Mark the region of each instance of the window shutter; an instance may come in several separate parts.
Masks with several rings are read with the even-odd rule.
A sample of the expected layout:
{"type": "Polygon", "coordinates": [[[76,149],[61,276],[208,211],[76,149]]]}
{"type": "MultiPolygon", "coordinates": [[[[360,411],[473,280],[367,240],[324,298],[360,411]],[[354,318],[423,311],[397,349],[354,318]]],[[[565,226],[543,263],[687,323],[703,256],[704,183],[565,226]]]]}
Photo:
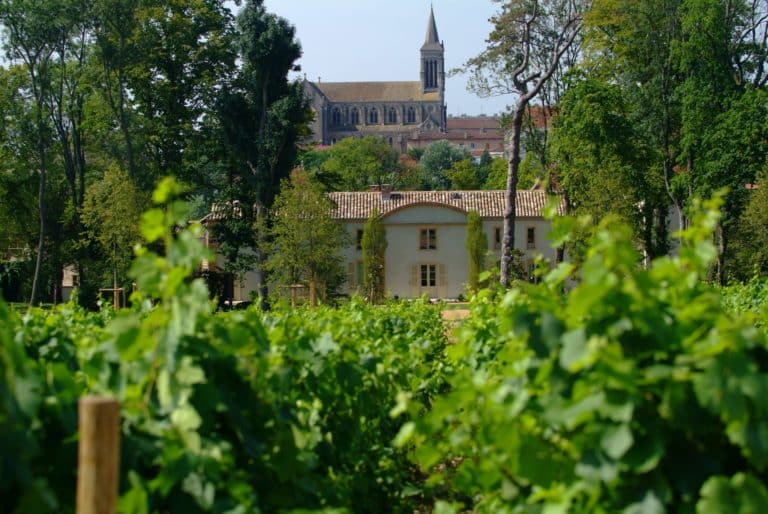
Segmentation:
{"type": "Polygon", "coordinates": [[[447,285],[446,268],[444,264],[440,264],[439,266],[438,264],[438,285],[441,287],[446,287],[447,285]]]}
{"type": "Polygon", "coordinates": [[[411,266],[410,283],[411,297],[417,297],[419,290],[418,284],[419,274],[419,266],[415,264],[411,266]]]}

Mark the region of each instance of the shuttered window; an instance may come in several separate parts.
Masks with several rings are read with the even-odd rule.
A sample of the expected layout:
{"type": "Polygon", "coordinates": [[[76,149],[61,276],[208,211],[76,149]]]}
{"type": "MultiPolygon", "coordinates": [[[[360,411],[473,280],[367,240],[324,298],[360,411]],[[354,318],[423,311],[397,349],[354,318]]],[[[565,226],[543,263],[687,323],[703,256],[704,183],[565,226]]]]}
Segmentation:
{"type": "Polygon", "coordinates": [[[425,229],[420,229],[420,249],[425,250],[433,250],[437,248],[436,243],[436,229],[432,228],[425,229]]]}
{"type": "Polygon", "coordinates": [[[420,266],[420,283],[421,287],[435,287],[437,284],[437,266],[433,264],[425,264],[420,266]]]}
{"type": "Polygon", "coordinates": [[[528,226],[526,235],[527,249],[534,249],[536,248],[536,244],[535,227],[529,227],[528,226]]]}

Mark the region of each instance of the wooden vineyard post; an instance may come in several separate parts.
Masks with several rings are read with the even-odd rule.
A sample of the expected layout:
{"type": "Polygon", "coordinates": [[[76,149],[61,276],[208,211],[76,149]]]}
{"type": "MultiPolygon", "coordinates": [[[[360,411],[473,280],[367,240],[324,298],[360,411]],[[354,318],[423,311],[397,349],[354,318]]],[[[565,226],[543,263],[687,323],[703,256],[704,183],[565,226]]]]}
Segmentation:
{"type": "Polygon", "coordinates": [[[79,399],[79,446],[76,514],[116,514],[119,474],[119,403],[111,398],[89,396],[79,399]]]}

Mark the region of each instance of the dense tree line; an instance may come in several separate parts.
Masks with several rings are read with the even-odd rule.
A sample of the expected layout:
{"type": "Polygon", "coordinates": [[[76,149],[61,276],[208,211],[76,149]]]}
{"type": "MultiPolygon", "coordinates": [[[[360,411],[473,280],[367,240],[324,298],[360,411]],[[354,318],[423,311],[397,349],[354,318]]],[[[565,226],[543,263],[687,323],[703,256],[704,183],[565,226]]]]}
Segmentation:
{"type": "MultiPolygon", "coordinates": [[[[756,197],[754,184],[765,174],[768,137],[768,100],[766,96],[768,4],[765,0],[500,0],[486,49],[462,68],[471,75],[471,88],[481,95],[509,95],[514,101],[505,121],[510,133],[507,170],[498,170],[493,184],[508,189],[509,206],[505,221],[501,281],[508,284],[505,268],[513,247],[514,201],[522,171],[549,178],[549,188],[564,191],[570,212],[591,216],[595,224],[607,215],[616,215],[633,227],[637,243],[647,260],[669,252],[678,243],[670,232],[671,223],[684,228],[694,198],[710,196],[721,188],[728,188],[722,221],[714,234],[719,254],[712,278],[722,283],[729,277],[744,279],[766,259],[745,259],[765,232],[767,220],[758,208],[744,209],[756,197]],[[537,104],[545,115],[544,130],[525,120],[532,104],[537,104]]],[[[579,241],[570,247],[572,257],[580,258],[579,241]]]]}
{"type": "MultiPolygon", "coordinates": [[[[481,94],[511,94],[516,100],[505,122],[512,136],[506,161],[485,154],[477,163],[466,150],[443,141],[401,156],[382,140],[348,138],[326,151],[300,150],[296,143],[306,134],[310,113],[300,84],[287,80],[302,52],[291,24],[267,12],[260,0],[247,1],[236,18],[222,1],[175,2],[104,0],[83,4],[67,0],[3,0],[0,8],[6,64],[0,71],[0,242],[2,283],[17,296],[12,300],[56,301],[61,298],[62,269],[75,266],[83,302],[92,303],[97,289],[113,283],[129,288],[124,272],[137,235],[138,218],[158,177],[172,175],[185,184],[201,218],[215,202],[223,216],[214,228],[229,274],[258,269],[263,299],[267,297],[265,276],[274,231],[269,211],[296,160],[326,190],[364,190],[373,185],[390,184],[399,189],[507,189],[510,195],[547,177],[549,188],[563,190],[570,211],[599,220],[611,214],[627,221],[647,259],[665,254],[677,244],[669,226],[685,226],[692,199],[728,187],[724,215],[714,235],[719,255],[712,278],[721,281],[767,272],[761,244],[767,226],[759,188],[765,182],[768,141],[767,48],[768,0],[501,0],[485,52],[465,64],[474,89],[481,94]],[[545,131],[531,121],[530,109],[534,103],[543,106],[545,131]]],[[[510,202],[504,229],[501,281],[508,281],[513,246],[514,202],[510,202]]],[[[571,257],[580,259],[578,240],[570,248],[571,257]]]]}
{"type": "MultiPolygon", "coordinates": [[[[293,164],[296,142],[305,127],[307,109],[300,85],[289,82],[286,74],[295,68],[301,52],[290,23],[266,12],[261,0],[247,1],[236,18],[224,2],[212,0],[172,1],[98,0],[84,4],[70,0],[4,0],[0,5],[6,63],[0,70],[0,150],[4,165],[0,175],[0,249],[23,249],[15,255],[29,267],[23,274],[33,278],[16,291],[16,300],[59,301],[63,267],[74,265],[80,278],[81,300],[91,302],[96,289],[112,282],[117,271],[119,285],[126,285],[125,264],[138,234],[138,217],[159,177],[172,175],[187,185],[188,195],[195,199],[201,216],[215,200],[222,205],[250,205],[239,220],[219,224],[225,249],[234,267],[243,266],[244,247],[257,248],[261,242],[253,230],[254,216],[266,212],[293,164]]],[[[267,255],[256,250],[257,260],[264,264],[267,255]]]]}
{"type": "Polygon", "coordinates": [[[649,258],[665,254],[677,241],[668,231],[669,224],[686,227],[688,211],[695,197],[706,197],[723,188],[728,188],[722,220],[714,234],[719,254],[712,278],[722,283],[729,277],[743,279],[753,274],[753,260],[744,258],[743,247],[756,237],[764,237],[768,220],[757,209],[744,209],[755,195],[753,186],[765,171],[768,146],[768,100],[766,82],[768,3],[764,0],[617,0],[595,0],[583,26],[583,58],[567,79],[567,89],[559,101],[550,148],[552,178],[564,188],[572,212],[588,214],[597,220],[611,213],[632,224],[637,242],[649,258]]]}

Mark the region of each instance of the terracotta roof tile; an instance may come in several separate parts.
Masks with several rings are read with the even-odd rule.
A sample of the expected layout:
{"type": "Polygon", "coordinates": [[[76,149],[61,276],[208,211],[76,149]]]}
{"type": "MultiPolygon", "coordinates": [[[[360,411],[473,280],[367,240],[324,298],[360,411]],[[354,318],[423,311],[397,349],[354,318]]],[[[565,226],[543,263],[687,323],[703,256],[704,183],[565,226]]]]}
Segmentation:
{"type": "Polygon", "coordinates": [[[409,81],[406,82],[313,82],[314,86],[320,90],[331,102],[378,102],[439,101],[439,94],[435,92],[424,93],[420,81],[409,81]]]}
{"type": "Polygon", "coordinates": [[[501,129],[501,119],[497,117],[480,116],[476,117],[449,117],[446,122],[446,126],[448,130],[471,130],[488,129],[500,131],[501,129]]]}
{"type": "MultiPolygon", "coordinates": [[[[330,193],[329,196],[337,206],[333,213],[334,218],[349,220],[364,220],[375,207],[383,216],[405,207],[420,205],[436,205],[449,207],[466,212],[476,209],[482,218],[502,218],[505,205],[505,191],[500,190],[492,191],[407,191],[390,193],[388,200],[382,192],[340,192],[330,193]]],[[[541,217],[543,208],[548,204],[548,194],[544,191],[520,190],[517,193],[517,202],[516,209],[518,218],[541,217]]],[[[557,211],[564,214],[564,205],[562,201],[557,211]]]]}

